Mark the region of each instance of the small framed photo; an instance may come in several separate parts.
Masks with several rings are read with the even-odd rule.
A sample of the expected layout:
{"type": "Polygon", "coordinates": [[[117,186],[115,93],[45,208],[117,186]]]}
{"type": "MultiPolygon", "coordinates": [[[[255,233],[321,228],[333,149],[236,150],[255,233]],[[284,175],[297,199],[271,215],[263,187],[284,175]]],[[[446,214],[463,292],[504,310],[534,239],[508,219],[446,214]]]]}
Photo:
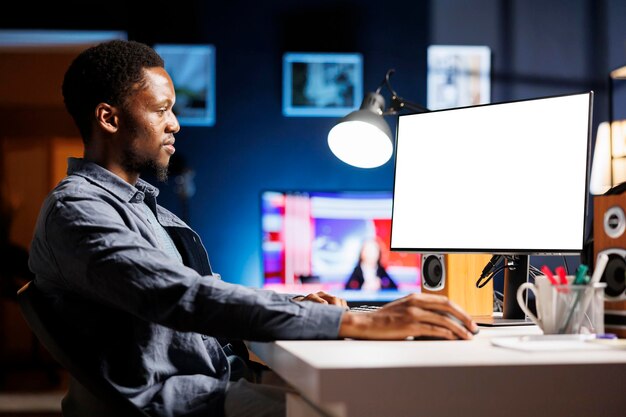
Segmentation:
{"type": "Polygon", "coordinates": [[[442,45],[430,45],[427,52],[428,71],[427,80],[427,107],[432,110],[476,105],[489,103],[491,99],[490,81],[491,73],[491,55],[490,48],[486,46],[464,46],[442,45]]]}
{"type": "Polygon", "coordinates": [[[303,116],[332,117],[343,116],[359,107],[363,96],[363,62],[361,54],[357,53],[285,53],[283,59],[283,115],[288,116],[303,116]]]}
{"type": "Polygon", "coordinates": [[[176,95],[176,100],[174,111],[181,126],[213,126],[215,122],[215,49],[213,45],[156,44],[154,48],[165,61],[165,69],[173,79],[176,95]]]}

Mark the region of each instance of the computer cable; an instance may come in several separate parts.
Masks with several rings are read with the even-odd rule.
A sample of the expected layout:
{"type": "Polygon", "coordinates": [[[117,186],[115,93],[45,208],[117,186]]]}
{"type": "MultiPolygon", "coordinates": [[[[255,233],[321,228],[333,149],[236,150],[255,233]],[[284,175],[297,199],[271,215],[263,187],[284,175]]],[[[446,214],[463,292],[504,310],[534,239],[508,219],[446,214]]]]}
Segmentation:
{"type": "Polygon", "coordinates": [[[488,275],[495,268],[498,263],[502,260],[503,256],[499,255],[493,255],[490,260],[486,265],[483,270],[480,277],[484,277],[488,275]]]}
{"type": "Polygon", "coordinates": [[[503,299],[504,301],[504,295],[503,293],[496,290],[494,290],[493,307],[493,311],[496,312],[503,312],[503,308],[504,304],[503,299]]]}
{"type": "Polygon", "coordinates": [[[489,262],[487,263],[482,272],[476,283],[476,288],[483,288],[496,274],[504,269],[508,268],[508,264],[501,267],[497,266],[504,260],[504,256],[500,255],[493,255],[489,262]]]}
{"type": "Polygon", "coordinates": [[[569,275],[568,266],[566,256],[563,255],[562,258],[564,263],[564,267],[566,272],[566,275],[569,275]]]}
{"type": "MultiPolygon", "coordinates": [[[[506,264],[498,267],[501,261],[505,260],[505,256],[501,255],[494,255],[487,264],[484,268],[481,274],[476,283],[476,288],[482,288],[494,277],[500,272],[513,266],[506,264]]],[[[533,265],[529,264],[529,277],[533,279],[537,276],[544,275],[544,274],[540,269],[533,265]]],[[[567,263],[565,257],[564,258],[566,273],[568,273],[567,263]]]]}
{"type": "Polygon", "coordinates": [[[479,279],[476,284],[477,288],[482,288],[494,277],[499,273],[506,269],[510,269],[514,266],[508,265],[502,265],[491,272],[488,276],[480,278],[479,279]]]}
{"type": "Polygon", "coordinates": [[[544,274],[541,270],[536,267],[532,265],[529,265],[529,276],[530,274],[533,278],[539,275],[544,275],[544,274]]]}

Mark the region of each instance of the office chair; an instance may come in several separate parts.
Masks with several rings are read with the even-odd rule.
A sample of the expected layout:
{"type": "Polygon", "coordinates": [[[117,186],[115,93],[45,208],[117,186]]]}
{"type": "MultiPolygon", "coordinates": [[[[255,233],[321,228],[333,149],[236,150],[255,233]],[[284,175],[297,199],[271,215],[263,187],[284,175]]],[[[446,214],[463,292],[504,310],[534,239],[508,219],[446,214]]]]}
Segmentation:
{"type": "Polygon", "coordinates": [[[102,377],[95,372],[91,372],[86,360],[78,347],[67,342],[72,339],[65,337],[68,330],[47,305],[48,301],[43,297],[32,280],[18,291],[18,300],[23,316],[29,326],[55,360],[59,362],[70,374],[69,390],[62,402],[63,417],[98,417],[102,416],[147,417],[149,416],[126,398],[102,377]],[[77,407],[83,414],[77,414],[77,407]]]}

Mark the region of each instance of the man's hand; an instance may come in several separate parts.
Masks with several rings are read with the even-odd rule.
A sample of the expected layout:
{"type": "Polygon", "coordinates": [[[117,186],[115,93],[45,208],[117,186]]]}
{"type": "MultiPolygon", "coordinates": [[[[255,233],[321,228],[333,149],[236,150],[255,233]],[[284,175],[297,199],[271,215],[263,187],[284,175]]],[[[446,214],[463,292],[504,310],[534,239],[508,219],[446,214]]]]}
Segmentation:
{"type": "Polygon", "coordinates": [[[299,296],[292,298],[296,301],[310,301],[319,303],[324,304],[328,304],[341,306],[347,308],[347,302],[343,299],[324,292],[325,291],[319,291],[313,294],[309,294],[306,296],[299,296]]]}
{"type": "Polygon", "coordinates": [[[411,336],[427,336],[445,339],[472,339],[472,334],[466,329],[473,331],[477,330],[477,325],[466,312],[446,297],[432,294],[421,294],[415,293],[387,304],[375,312],[364,314],[358,314],[347,312],[343,314],[338,337],[360,339],[397,340],[401,340],[411,336]],[[465,325],[467,329],[448,316],[449,315],[456,317],[465,325]]]}

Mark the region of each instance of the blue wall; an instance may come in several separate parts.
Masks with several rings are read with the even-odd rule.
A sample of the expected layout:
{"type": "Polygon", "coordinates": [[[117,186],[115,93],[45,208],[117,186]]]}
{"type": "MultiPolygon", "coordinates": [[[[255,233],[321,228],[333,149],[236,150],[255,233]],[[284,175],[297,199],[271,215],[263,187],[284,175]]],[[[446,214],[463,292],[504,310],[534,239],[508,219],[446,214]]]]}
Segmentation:
{"type": "MultiPolygon", "coordinates": [[[[262,189],[346,189],[359,190],[392,188],[393,176],[392,161],[377,169],[365,170],[351,167],[337,160],[328,149],[325,137],[337,118],[282,117],[282,54],[287,51],[360,52],[364,60],[364,87],[366,91],[375,90],[389,67],[398,70],[392,79],[393,86],[404,96],[425,103],[425,57],[428,29],[428,2],[409,2],[403,7],[382,7],[376,2],[290,2],[249,5],[245,14],[235,5],[224,5],[206,13],[220,16],[207,25],[204,40],[216,45],[217,67],[217,124],[212,128],[185,127],[177,136],[177,151],[196,172],[197,193],[190,203],[190,223],[199,231],[208,250],[213,267],[226,280],[254,286],[261,286],[261,244],[259,195],[262,189]]],[[[176,207],[177,201],[171,198],[169,206],[176,207]]]]}
{"type": "MultiPolygon", "coordinates": [[[[403,97],[419,103],[426,102],[426,47],[430,44],[489,45],[493,52],[493,102],[592,89],[596,91],[594,126],[607,118],[606,78],[609,70],[626,63],[626,4],[621,0],[448,0],[379,2],[372,0],[332,1],[317,0],[249,2],[243,1],[219,2],[194,1],[177,3],[161,0],[129,2],[111,0],[106,9],[111,13],[89,14],[79,0],[50,4],[34,10],[25,3],[0,16],[0,28],[96,29],[126,30],[130,38],[148,43],[210,43],[217,47],[217,122],[213,128],[185,127],[177,136],[177,157],[196,171],[197,192],[189,205],[190,223],[199,232],[209,252],[214,269],[229,281],[255,286],[261,285],[259,203],[261,189],[392,189],[393,163],[371,170],[351,168],[333,157],[326,144],[326,136],[336,119],[283,117],[281,110],[282,53],[290,51],[359,52],[364,56],[364,91],[374,90],[389,67],[397,69],[391,82],[403,97]]],[[[171,184],[162,187],[162,203],[180,213],[182,209],[171,184]]],[[[394,119],[389,122],[395,131],[394,119]]]]}

